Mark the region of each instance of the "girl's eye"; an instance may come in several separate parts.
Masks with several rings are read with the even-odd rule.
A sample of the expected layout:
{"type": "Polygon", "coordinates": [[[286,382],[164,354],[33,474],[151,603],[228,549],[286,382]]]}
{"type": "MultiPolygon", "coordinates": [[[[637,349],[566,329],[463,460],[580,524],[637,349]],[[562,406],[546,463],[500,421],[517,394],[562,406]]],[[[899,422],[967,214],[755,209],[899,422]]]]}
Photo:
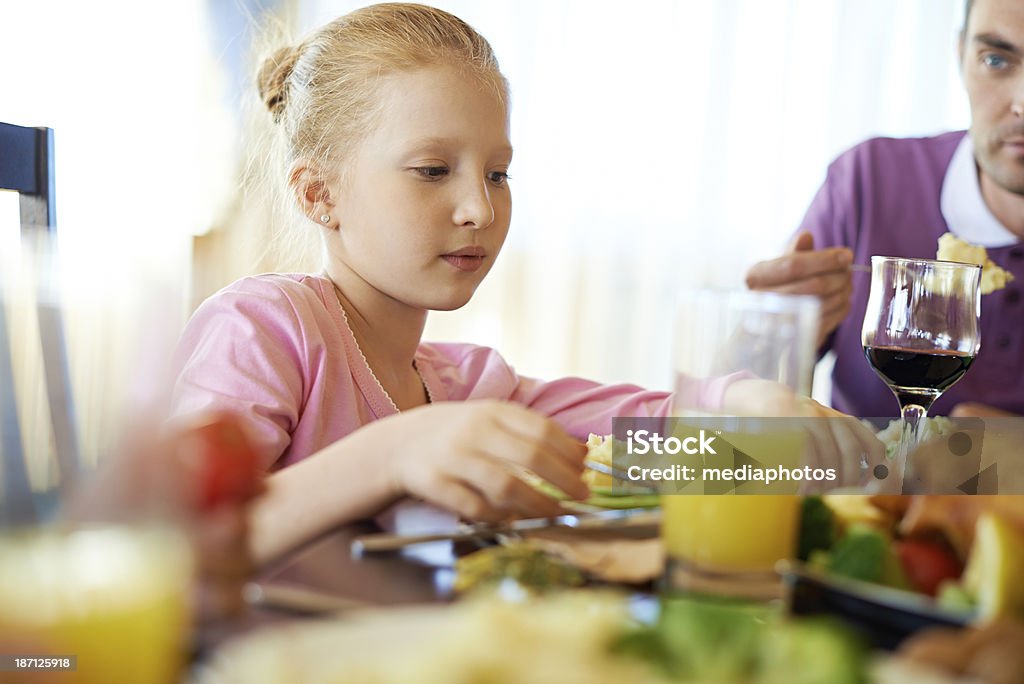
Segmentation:
{"type": "Polygon", "coordinates": [[[1003,57],[994,53],[987,53],[982,56],[982,62],[985,66],[995,70],[1002,70],[1008,66],[1007,60],[1003,57]]]}
{"type": "Polygon", "coordinates": [[[510,178],[507,172],[501,171],[496,171],[489,174],[488,173],[488,177],[491,182],[497,185],[502,185],[506,183],[510,178]]]}
{"type": "Polygon", "coordinates": [[[415,167],[415,171],[426,179],[432,180],[439,179],[447,175],[450,170],[444,166],[426,166],[424,167],[415,167]]]}

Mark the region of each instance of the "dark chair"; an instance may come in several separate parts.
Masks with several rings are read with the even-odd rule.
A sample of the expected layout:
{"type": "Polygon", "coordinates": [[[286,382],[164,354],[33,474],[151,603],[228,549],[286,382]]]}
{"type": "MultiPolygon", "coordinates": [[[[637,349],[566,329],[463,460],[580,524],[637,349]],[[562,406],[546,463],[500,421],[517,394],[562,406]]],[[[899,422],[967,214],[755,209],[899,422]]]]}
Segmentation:
{"type": "MultiPolygon", "coordinates": [[[[41,235],[55,235],[54,136],[49,128],[29,128],[0,123],[0,189],[18,192],[22,241],[33,243],[41,235]]],[[[70,486],[78,473],[79,462],[78,447],[62,317],[58,301],[36,299],[45,374],[46,390],[62,491],[70,486]]],[[[38,516],[28,482],[25,453],[18,416],[7,322],[4,311],[0,306],[0,430],[3,458],[3,491],[0,495],[0,522],[13,524],[33,522],[38,516]]],[[[56,293],[56,283],[49,284],[56,293]]]]}

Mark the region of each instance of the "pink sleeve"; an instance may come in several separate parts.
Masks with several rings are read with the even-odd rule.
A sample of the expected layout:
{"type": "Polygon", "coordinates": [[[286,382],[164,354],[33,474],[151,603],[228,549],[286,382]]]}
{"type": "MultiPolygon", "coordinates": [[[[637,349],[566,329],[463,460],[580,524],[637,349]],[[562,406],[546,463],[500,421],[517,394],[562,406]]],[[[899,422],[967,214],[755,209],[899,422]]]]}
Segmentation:
{"type": "MultiPolygon", "coordinates": [[[[662,391],[649,391],[631,384],[604,385],[580,378],[570,377],[547,382],[518,375],[499,353],[490,348],[467,345],[434,343],[423,346],[424,359],[431,360],[446,391],[446,399],[459,400],[490,398],[503,399],[519,403],[552,418],[574,437],[585,439],[591,432],[604,435],[612,432],[612,419],[618,417],[660,417],[670,415],[673,403],[673,394],[662,391]]],[[[743,373],[714,378],[688,381],[679,397],[711,411],[721,405],[725,389],[743,373]]]]}
{"type": "Polygon", "coordinates": [[[585,439],[589,433],[608,434],[612,431],[612,417],[651,417],[670,415],[672,398],[670,393],[644,390],[637,386],[625,384],[605,385],[578,378],[567,378],[546,382],[519,376],[519,381],[510,399],[551,417],[576,438],[585,439]]]}
{"type": "MultiPolygon", "coordinates": [[[[577,439],[586,439],[590,433],[605,435],[612,433],[612,418],[671,416],[675,397],[670,392],[650,391],[630,384],[605,385],[578,378],[567,378],[546,382],[520,376],[518,385],[510,398],[552,418],[577,439]]],[[[726,389],[735,381],[749,375],[746,371],[719,377],[695,380],[691,379],[684,383],[678,398],[686,402],[677,404],[703,410],[715,410],[721,407],[726,389]]]]}
{"type": "Polygon", "coordinates": [[[174,365],[178,373],[172,396],[170,413],[172,421],[208,411],[223,411],[238,415],[269,469],[288,447],[292,428],[297,420],[303,401],[303,346],[297,331],[301,330],[294,308],[285,296],[271,284],[250,282],[243,292],[230,288],[219,293],[202,304],[187,324],[175,355],[174,365]]]}

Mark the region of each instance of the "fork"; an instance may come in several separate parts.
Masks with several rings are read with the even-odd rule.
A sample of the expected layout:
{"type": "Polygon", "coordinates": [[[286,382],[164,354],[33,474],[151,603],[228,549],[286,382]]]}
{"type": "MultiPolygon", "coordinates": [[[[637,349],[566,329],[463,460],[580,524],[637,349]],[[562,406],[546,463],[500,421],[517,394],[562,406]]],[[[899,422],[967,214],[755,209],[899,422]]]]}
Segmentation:
{"type": "Polygon", "coordinates": [[[629,488],[652,493],[657,493],[658,489],[653,486],[639,483],[635,480],[629,477],[626,472],[614,466],[594,461],[587,460],[584,463],[585,468],[611,477],[615,480],[627,484],[629,488]]]}

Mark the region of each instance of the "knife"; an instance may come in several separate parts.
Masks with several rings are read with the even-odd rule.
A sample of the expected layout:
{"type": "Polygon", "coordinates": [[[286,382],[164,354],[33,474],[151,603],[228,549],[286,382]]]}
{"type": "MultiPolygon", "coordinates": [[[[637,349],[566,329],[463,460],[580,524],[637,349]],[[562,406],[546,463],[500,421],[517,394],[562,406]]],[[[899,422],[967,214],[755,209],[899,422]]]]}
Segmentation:
{"type": "Polygon", "coordinates": [[[464,524],[451,531],[445,532],[407,535],[388,533],[381,533],[358,536],[352,540],[351,553],[354,558],[361,558],[364,554],[394,551],[412,545],[440,541],[462,541],[493,538],[500,535],[554,528],[591,529],[610,529],[659,524],[662,512],[648,508],[633,508],[564,515],[548,518],[537,518],[521,519],[499,524],[481,523],[464,524]]]}
{"type": "Polygon", "coordinates": [[[317,590],[299,586],[249,581],[243,587],[243,598],[247,604],[264,609],[273,609],[306,615],[331,614],[355,608],[365,608],[367,604],[317,590]]]}

